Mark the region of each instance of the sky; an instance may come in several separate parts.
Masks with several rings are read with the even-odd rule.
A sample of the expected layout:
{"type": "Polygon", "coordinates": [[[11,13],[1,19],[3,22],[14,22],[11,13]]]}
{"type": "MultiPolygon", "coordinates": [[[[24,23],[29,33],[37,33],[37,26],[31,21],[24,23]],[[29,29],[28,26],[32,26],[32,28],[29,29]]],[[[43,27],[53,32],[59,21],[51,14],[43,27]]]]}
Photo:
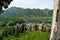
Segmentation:
{"type": "Polygon", "coordinates": [[[53,2],[54,4],[53,0],[12,0],[14,1],[10,3],[12,4],[9,5],[9,9],[11,7],[13,7],[17,6],[15,7],[27,8],[32,8],[30,9],[35,8],[45,9],[46,8],[53,9],[53,2]]]}

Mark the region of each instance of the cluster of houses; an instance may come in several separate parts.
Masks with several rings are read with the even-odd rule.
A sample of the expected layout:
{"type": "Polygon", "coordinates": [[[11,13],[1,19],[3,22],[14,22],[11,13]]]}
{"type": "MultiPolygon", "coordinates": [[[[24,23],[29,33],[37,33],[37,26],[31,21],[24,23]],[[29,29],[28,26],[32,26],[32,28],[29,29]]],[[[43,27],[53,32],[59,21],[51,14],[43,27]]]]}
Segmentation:
{"type": "Polygon", "coordinates": [[[25,22],[21,24],[17,23],[16,24],[15,26],[18,26],[23,27],[23,25],[25,29],[30,30],[35,30],[46,31],[50,32],[51,30],[51,25],[49,24],[37,23],[35,23],[25,22]]]}
{"type": "Polygon", "coordinates": [[[50,24],[38,23],[31,23],[27,21],[28,22],[21,23],[21,24],[17,22],[14,26],[14,27],[18,27],[16,26],[20,27],[24,27],[24,29],[29,30],[35,30],[46,31],[50,32],[51,30],[51,25],[50,24]]]}

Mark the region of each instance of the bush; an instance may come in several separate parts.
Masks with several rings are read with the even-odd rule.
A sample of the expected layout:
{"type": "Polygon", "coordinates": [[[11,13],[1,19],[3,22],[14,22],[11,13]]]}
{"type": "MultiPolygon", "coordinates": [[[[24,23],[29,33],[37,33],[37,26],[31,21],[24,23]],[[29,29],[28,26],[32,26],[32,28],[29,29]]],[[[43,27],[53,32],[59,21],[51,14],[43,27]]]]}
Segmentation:
{"type": "Polygon", "coordinates": [[[1,34],[0,36],[0,40],[3,40],[3,36],[1,34]]]}
{"type": "Polygon", "coordinates": [[[34,31],[30,32],[28,34],[24,35],[23,34],[21,38],[18,39],[21,40],[49,40],[49,33],[47,32],[43,32],[37,31],[34,31]]]}
{"type": "Polygon", "coordinates": [[[18,38],[14,36],[4,37],[4,40],[49,40],[50,34],[49,36],[49,32],[45,32],[35,31],[30,31],[32,32],[28,32],[27,34],[22,34],[21,37],[18,38]]]}

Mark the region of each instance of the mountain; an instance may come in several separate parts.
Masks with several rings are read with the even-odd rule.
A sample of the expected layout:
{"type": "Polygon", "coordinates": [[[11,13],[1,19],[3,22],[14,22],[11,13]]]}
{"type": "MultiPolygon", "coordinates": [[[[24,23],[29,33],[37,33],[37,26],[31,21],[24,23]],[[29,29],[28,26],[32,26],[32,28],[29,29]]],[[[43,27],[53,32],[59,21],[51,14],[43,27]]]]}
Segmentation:
{"type": "Polygon", "coordinates": [[[0,15],[0,17],[5,18],[10,18],[23,17],[37,17],[35,16],[42,17],[52,17],[53,11],[54,10],[46,9],[31,9],[27,8],[27,9],[15,7],[10,7],[12,8],[7,9],[4,13],[0,15]]]}

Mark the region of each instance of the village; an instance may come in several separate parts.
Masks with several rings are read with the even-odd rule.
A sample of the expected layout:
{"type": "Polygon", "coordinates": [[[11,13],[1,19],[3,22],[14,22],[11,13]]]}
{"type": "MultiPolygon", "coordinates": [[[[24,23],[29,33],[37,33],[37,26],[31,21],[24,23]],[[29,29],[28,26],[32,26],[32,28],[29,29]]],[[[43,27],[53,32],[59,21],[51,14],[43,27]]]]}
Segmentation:
{"type": "Polygon", "coordinates": [[[8,27],[11,26],[15,27],[14,28],[18,27],[22,28],[27,31],[38,30],[46,32],[46,31],[50,33],[51,29],[51,24],[41,23],[32,23],[28,21],[26,21],[22,23],[16,22],[14,25],[13,23],[7,24],[8,27]]]}
{"type": "Polygon", "coordinates": [[[60,11],[59,7],[60,1],[58,0],[53,0],[55,1],[51,0],[44,0],[46,1],[42,0],[0,0],[0,40],[60,40],[60,33],[59,29],[60,27],[57,27],[60,25],[59,21],[60,23],[59,19],[60,21],[59,16],[59,9],[60,11]],[[53,7],[53,2],[54,4],[54,10],[53,7]],[[53,15],[53,19],[52,17],[53,15]]]}

